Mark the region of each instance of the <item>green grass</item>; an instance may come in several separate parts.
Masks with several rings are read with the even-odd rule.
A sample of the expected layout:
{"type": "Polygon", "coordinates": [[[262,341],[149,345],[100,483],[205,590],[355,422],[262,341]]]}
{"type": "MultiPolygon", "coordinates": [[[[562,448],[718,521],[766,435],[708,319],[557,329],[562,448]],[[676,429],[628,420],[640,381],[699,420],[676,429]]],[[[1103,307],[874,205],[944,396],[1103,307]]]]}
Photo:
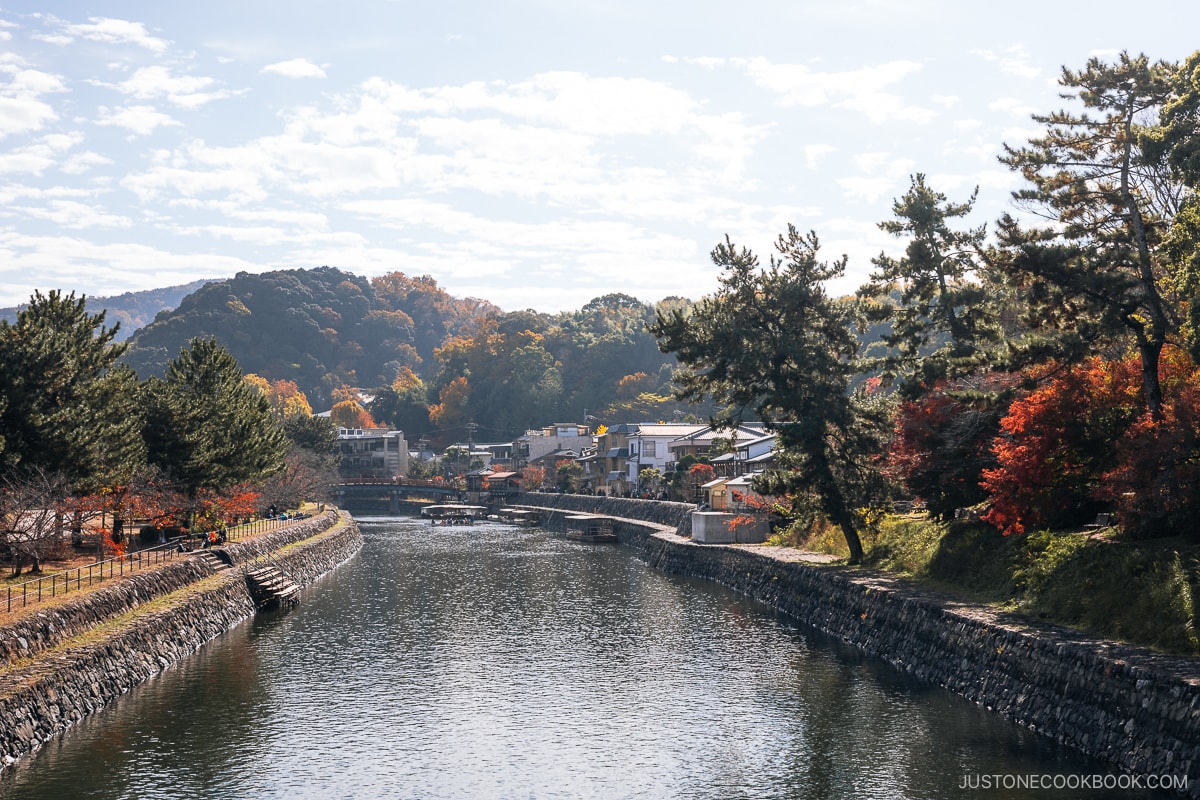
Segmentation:
{"type": "MultiPolygon", "coordinates": [[[[910,577],[920,584],[1036,619],[1070,627],[1095,636],[1140,645],[1175,654],[1196,655],[1200,650],[1196,623],[1200,590],[1200,545],[1177,539],[1121,541],[1112,529],[1103,532],[1042,532],[1005,537],[987,523],[971,522],[942,523],[916,516],[889,516],[864,533],[865,565],[910,577]]],[[[781,535],[774,541],[844,556],[848,555],[839,530],[818,523],[802,531],[781,535]]]]}

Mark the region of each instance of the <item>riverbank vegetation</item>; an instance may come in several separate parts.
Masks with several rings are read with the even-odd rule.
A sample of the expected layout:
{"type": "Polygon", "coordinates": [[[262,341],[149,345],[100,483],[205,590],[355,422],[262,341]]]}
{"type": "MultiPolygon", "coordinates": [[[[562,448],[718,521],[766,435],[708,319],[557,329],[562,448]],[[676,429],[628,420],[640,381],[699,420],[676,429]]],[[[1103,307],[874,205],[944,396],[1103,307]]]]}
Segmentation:
{"type": "Polygon", "coordinates": [[[906,241],[902,257],[878,256],[871,279],[853,298],[828,298],[823,284],[843,272],[845,260],[820,257],[818,235],[787,228],[765,268],[754,254],[726,239],[711,254],[723,271],[719,291],[693,307],[660,313],[650,329],[681,362],[680,397],[715,399],[729,425],[753,414],[778,433],[780,467],[755,480],[757,492],[788,497],[797,537],[815,544],[836,528],[847,560],[893,569],[1043,618],[1096,633],[1194,654],[1196,554],[1200,544],[1200,278],[1200,52],[1178,65],[1122,53],[1112,64],[1093,59],[1081,70],[1064,69],[1060,83],[1073,106],[1034,118],[1041,132],[1022,146],[1006,146],[998,158],[1024,179],[1012,212],[996,222],[996,235],[962,225],[975,200],[951,201],[917,174],[881,229],[906,241]],[[921,522],[886,516],[898,502],[919,505],[929,516],[921,522]]]}
{"type": "MultiPolygon", "coordinates": [[[[1069,627],[1094,636],[1146,646],[1166,652],[1187,655],[1200,654],[1200,643],[1194,623],[1200,591],[1200,543],[1187,536],[1130,541],[1115,527],[1033,532],[1022,536],[1006,536],[994,526],[978,520],[938,521],[924,514],[888,515],[863,531],[864,565],[904,576],[925,587],[1012,612],[1028,619],[1069,627]]],[[[841,533],[833,526],[819,521],[807,526],[796,526],[778,534],[772,544],[801,547],[846,558],[849,553],[841,533]]]]}
{"type": "Polygon", "coordinates": [[[312,463],[296,453],[307,451],[329,462],[336,436],[327,420],[317,434],[311,413],[290,413],[273,405],[255,382],[246,380],[236,361],[213,339],[195,339],[168,363],[165,375],[141,382],[129,367],[117,363],[125,349],[101,315],[87,312],[85,300],[51,291],[47,296],[37,293],[12,323],[0,320],[0,547],[17,575],[26,565],[38,572],[44,559],[65,556],[87,538],[98,539],[91,552],[122,552],[136,521],[142,521],[155,541],[163,529],[211,529],[258,512],[270,505],[295,506],[305,486],[298,473],[312,463]]]}

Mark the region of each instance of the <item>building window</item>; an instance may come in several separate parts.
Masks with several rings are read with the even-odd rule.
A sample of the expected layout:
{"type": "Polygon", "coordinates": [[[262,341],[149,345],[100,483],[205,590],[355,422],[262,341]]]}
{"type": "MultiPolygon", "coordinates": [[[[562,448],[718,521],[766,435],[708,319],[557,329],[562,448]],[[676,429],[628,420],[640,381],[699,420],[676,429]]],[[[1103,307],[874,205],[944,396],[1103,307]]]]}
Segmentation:
{"type": "Polygon", "coordinates": [[[652,458],[656,457],[656,441],[644,441],[642,444],[642,453],[643,457],[652,458]]]}

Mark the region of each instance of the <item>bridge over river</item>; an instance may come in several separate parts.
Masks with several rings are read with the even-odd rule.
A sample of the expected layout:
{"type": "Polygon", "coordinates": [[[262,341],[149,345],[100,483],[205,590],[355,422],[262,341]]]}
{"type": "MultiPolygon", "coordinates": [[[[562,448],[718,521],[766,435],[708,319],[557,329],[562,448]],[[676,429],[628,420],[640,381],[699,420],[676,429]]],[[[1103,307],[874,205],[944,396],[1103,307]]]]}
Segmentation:
{"type": "Polygon", "coordinates": [[[395,481],[379,480],[360,480],[346,482],[330,487],[335,504],[357,516],[378,516],[414,514],[426,505],[461,500],[464,494],[455,485],[440,481],[420,480],[403,478],[395,481]]]}

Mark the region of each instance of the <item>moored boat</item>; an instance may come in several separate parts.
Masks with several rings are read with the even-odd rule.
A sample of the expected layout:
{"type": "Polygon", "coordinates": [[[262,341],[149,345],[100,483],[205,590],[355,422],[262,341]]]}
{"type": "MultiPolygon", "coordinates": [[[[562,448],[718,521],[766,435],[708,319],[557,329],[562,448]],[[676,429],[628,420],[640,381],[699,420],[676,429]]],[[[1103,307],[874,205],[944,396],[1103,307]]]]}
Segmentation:
{"type": "Polygon", "coordinates": [[[485,518],[487,510],[486,506],[476,506],[461,504],[442,504],[426,506],[421,511],[422,516],[430,519],[432,525],[472,525],[477,519],[485,518]]]}
{"type": "Polygon", "coordinates": [[[605,543],[618,541],[614,528],[614,518],[598,515],[582,514],[565,517],[566,531],[566,538],[577,541],[592,543],[605,543]]]}
{"type": "Polygon", "coordinates": [[[532,509],[523,509],[501,508],[496,511],[491,517],[500,522],[515,525],[519,527],[537,527],[540,523],[540,512],[532,509]]]}

